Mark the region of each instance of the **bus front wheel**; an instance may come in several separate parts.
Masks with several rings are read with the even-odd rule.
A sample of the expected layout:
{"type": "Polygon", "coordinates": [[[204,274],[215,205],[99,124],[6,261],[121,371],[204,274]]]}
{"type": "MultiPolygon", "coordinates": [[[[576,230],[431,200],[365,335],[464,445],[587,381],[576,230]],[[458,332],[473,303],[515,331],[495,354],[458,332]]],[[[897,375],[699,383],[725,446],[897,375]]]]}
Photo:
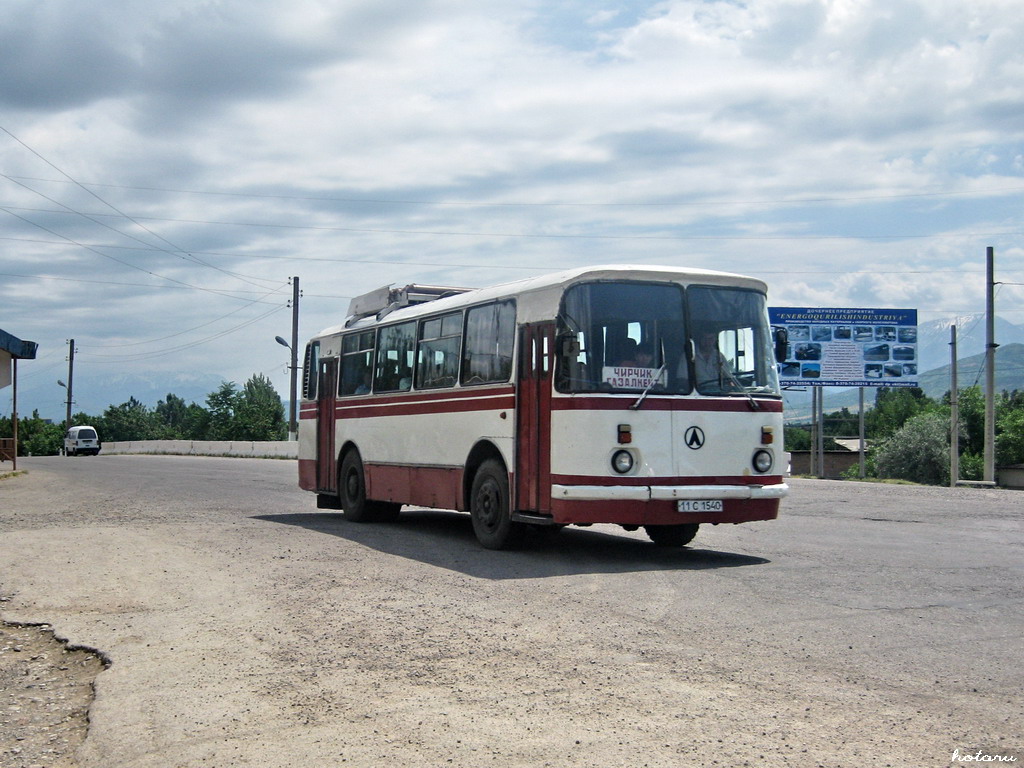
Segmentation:
{"type": "Polygon", "coordinates": [[[511,517],[508,475],[503,464],[495,459],[489,459],[481,464],[473,480],[470,503],[470,511],[474,532],[478,540],[485,548],[499,550],[512,548],[519,544],[522,536],[522,524],[513,522],[511,517]]]}
{"type": "Polygon", "coordinates": [[[700,524],[679,524],[677,525],[653,525],[645,526],[645,531],[656,546],[671,547],[680,547],[689,543],[695,537],[700,524]]]}

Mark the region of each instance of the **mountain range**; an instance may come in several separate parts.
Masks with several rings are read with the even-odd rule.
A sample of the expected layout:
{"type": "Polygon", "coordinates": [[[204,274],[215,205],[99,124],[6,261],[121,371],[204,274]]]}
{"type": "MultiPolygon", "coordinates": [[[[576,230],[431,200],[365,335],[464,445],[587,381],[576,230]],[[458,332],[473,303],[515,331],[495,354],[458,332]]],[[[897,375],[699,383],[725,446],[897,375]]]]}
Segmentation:
{"type": "MultiPolygon", "coordinates": [[[[132,397],[152,409],[171,392],[188,403],[194,402],[205,407],[207,395],[218,390],[224,380],[221,376],[201,373],[171,374],[154,374],[149,375],[119,374],[103,377],[76,375],[73,384],[72,413],[83,412],[90,415],[101,415],[108,407],[126,402],[132,397]]],[[[19,386],[18,401],[19,417],[28,417],[37,409],[42,418],[58,423],[65,419],[67,391],[56,384],[57,378],[64,380],[65,376],[55,376],[52,385],[19,386]]],[[[2,397],[6,399],[0,413],[9,414],[11,389],[2,390],[2,397]]],[[[18,372],[29,372],[32,361],[24,361],[18,372]]],[[[240,386],[245,382],[237,382],[240,386]]]]}

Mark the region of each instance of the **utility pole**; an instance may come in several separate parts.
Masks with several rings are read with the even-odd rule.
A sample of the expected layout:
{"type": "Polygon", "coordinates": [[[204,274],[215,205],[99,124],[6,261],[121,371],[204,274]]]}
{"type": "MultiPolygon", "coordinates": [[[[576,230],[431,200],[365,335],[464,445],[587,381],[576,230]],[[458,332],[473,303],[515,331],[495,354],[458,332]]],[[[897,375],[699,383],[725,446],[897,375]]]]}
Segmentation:
{"type": "Polygon", "coordinates": [[[18,358],[14,356],[12,360],[13,370],[12,411],[12,426],[13,452],[11,457],[13,470],[17,472],[18,437],[18,433],[17,384],[18,378],[17,374],[18,358]]]}
{"type": "Polygon", "coordinates": [[[289,411],[289,440],[295,441],[298,439],[296,414],[297,402],[297,370],[298,326],[300,290],[298,276],[293,276],[292,281],[293,292],[292,303],[292,329],[290,350],[291,354],[290,406],[289,411]]]}
{"type": "Polygon", "coordinates": [[[73,372],[74,364],[75,344],[74,339],[69,339],[69,355],[68,359],[69,363],[68,372],[66,413],[66,418],[65,431],[71,428],[73,393],[73,372]]]}
{"type": "Polygon", "coordinates": [[[985,397],[984,442],[984,482],[995,483],[994,449],[995,437],[995,353],[997,346],[994,339],[995,314],[994,307],[994,248],[990,246],[987,251],[986,333],[986,347],[985,358],[986,374],[985,397]]]}
{"type": "Polygon", "coordinates": [[[950,328],[951,335],[950,399],[951,412],[950,433],[950,487],[955,487],[959,479],[959,410],[957,357],[957,327],[954,321],[950,328]]]}

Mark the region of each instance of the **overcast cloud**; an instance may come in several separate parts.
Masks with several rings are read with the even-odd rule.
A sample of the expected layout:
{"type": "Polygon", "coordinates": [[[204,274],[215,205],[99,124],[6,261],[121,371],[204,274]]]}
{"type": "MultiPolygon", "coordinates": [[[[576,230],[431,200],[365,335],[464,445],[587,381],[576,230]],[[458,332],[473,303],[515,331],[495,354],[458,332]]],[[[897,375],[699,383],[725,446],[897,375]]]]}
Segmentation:
{"type": "MultiPolygon", "coordinates": [[[[343,318],[350,297],[388,283],[488,284],[583,264],[623,262],[718,268],[763,277],[775,305],[917,307],[922,321],[984,310],[984,247],[995,246],[999,280],[1024,283],[1024,19],[1018,0],[775,0],[728,2],[367,0],[166,0],[158,5],[113,0],[7,0],[0,28],[0,328],[41,344],[40,359],[21,368],[23,395],[50,390],[59,417],[67,338],[77,339],[76,377],[126,372],[200,372],[239,382],[263,372],[287,395],[286,352],[272,338],[290,333],[288,276],[302,278],[300,341],[343,318]]],[[[1024,323],[1020,285],[1003,285],[997,309],[1010,322],[1024,323]]]]}

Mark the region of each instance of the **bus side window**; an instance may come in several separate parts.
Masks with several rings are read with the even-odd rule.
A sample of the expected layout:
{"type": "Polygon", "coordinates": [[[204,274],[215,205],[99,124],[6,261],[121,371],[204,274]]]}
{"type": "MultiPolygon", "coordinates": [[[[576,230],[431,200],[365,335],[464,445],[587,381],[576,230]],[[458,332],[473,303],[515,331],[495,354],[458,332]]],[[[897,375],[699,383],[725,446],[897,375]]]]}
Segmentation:
{"type": "Polygon", "coordinates": [[[457,312],[422,321],[420,328],[420,336],[416,377],[416,388],[433,388],[454,386],[458,378],[462,329],[462,312],[457,312]]]}
{"type": "Polygon", "coordinates": [[[303,397],[308,400],[313,400],[317,398],[317,390],[319,357],[320,341],[307,343],[304,359],[303,382],[303,397]]]}
{"type": "Polygon", "coordinates": [[[375,332],[371,331],[360,332],[343,337],[339,379],[339,394],[343,396],[350,395],[369,394],[371,387],[375,332]]]}
{"type": "Polygon", "coordinates": [[[514,301],[504,301],[472,308],[466,312],[465,337],[462,365],[462,383],[468,385],[508,381],[511,375],[516,323],[514,301]]]}
{"type": "Polygon", "coordinates": [[[380,329],[374,379],[374,392],[406,391],[412,388],[413,364],[416,342],[417,322],[411,321],[400,325],[390,326],[380,329]]]}

